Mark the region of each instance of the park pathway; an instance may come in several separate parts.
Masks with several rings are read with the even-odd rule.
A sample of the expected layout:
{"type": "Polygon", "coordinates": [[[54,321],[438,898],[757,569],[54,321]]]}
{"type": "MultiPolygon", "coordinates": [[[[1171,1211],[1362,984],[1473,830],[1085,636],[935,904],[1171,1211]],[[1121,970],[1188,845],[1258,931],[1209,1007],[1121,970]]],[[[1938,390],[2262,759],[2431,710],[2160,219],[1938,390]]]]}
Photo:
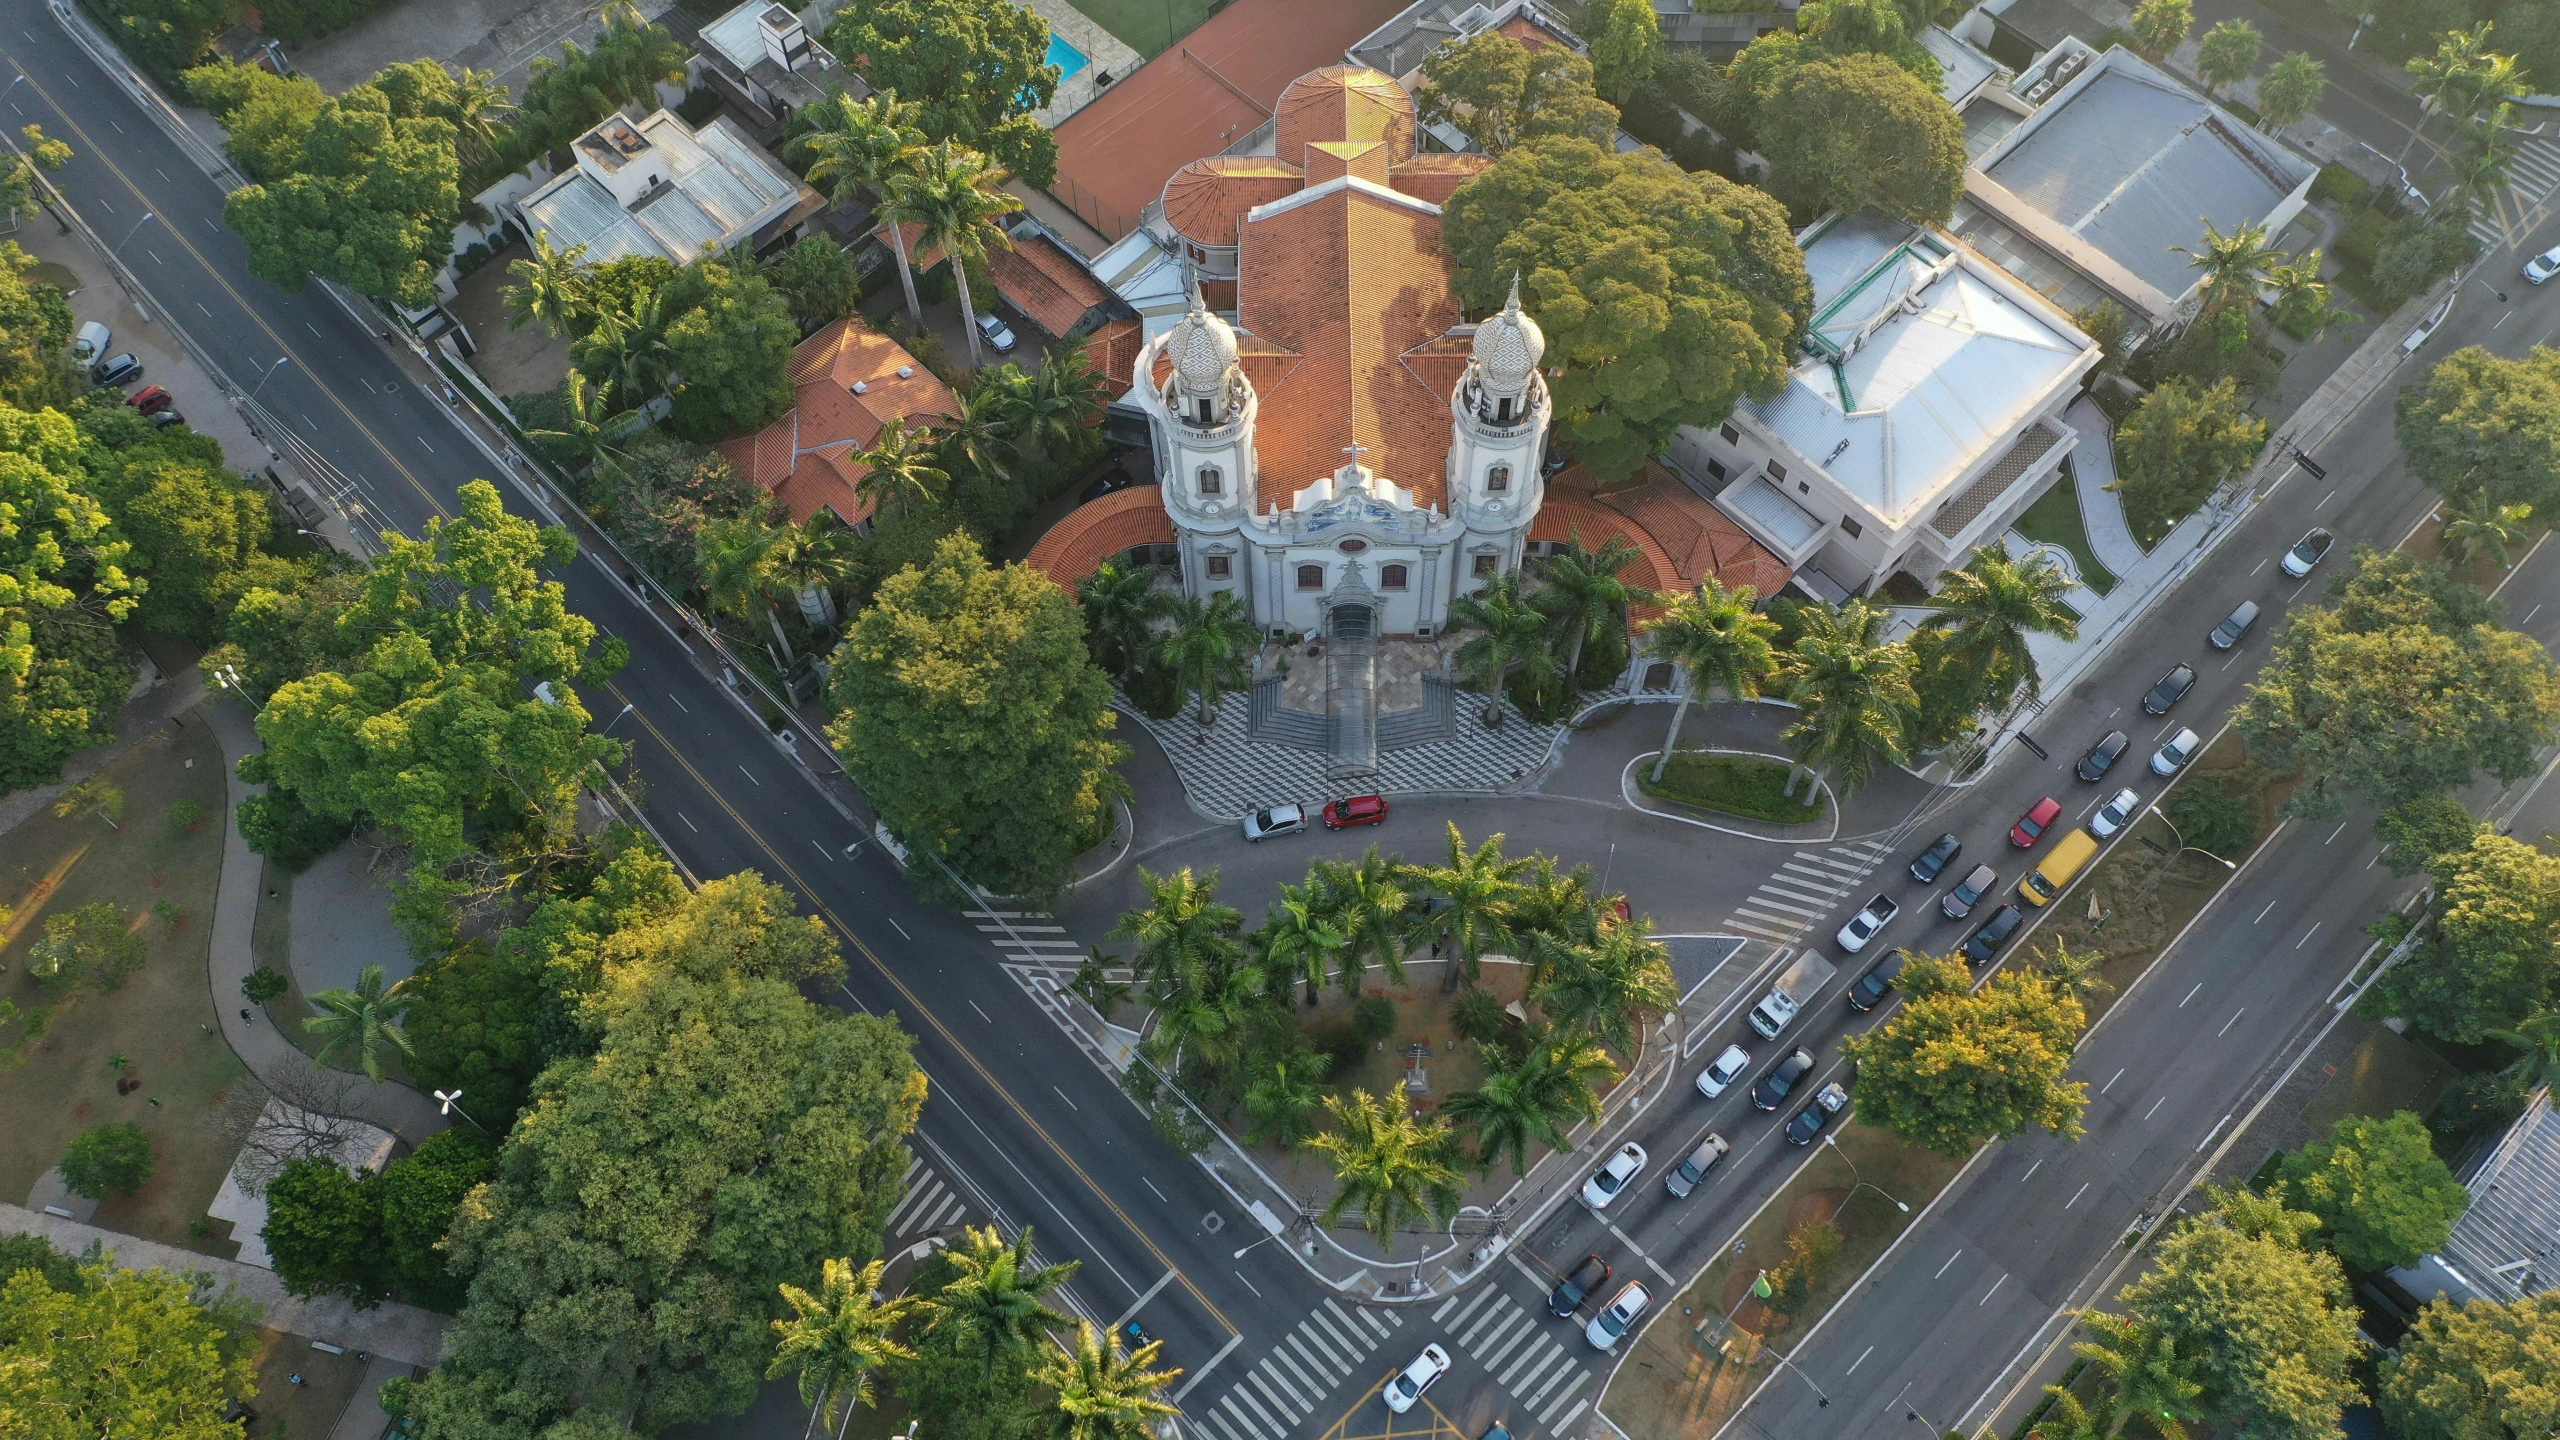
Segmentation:
{"type": "Polygon", "coordinates": [[[2139,567],[2147,554],[2132,535],[2119,495],[2108,489],[2117,479],[2111,447],[2111,429],[2103,412],[2085,395],[2068,408],[2063,418],[2080,436],[2070,459],[2084,526],[2093,554],[2109,571],[2121,579],[2139,567]]]}

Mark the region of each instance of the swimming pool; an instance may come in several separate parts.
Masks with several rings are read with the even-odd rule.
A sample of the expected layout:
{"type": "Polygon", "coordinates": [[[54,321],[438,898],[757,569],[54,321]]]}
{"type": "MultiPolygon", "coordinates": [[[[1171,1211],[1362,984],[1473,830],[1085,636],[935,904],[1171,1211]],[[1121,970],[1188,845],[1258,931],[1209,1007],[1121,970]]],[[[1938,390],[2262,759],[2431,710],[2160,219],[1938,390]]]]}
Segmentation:
{"type": "Polygon", "coordinates": [[[1072,78],[1089,65],[1089,59],[1083,52],[1054,33],[1050,36],[1044,63],[1059,68],[1061,83],[1072,78]]]}

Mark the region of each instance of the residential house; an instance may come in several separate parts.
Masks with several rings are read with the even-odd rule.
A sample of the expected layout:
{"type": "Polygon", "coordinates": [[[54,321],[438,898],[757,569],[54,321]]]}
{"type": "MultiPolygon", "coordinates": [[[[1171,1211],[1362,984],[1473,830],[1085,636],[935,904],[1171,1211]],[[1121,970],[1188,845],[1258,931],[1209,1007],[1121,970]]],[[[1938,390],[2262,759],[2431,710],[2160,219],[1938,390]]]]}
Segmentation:
{"type": "Polygon", "coordinates": [[[511,203],[517,223],[561,249],[584,245],[589,260],[599,264],[634,255],[656,255],[682,266],[701,256],[741,246],[759,254],[793,237],[801,222],[824,206],[821,198],[723,116],[696,130],[670,111],[662,109],[636,120],[616,112],[572,143],[573,166],[511,203]]]}
{"type": "Polygon", "coordinates": [[[920,429],[958,414],[958,400],[946,386],[894,340],[869,328],[858,316],[830,324],[795,347],[790,376],[796,398],[790,411],[754,434],[732,438],[716,447],[744,478],[777,497],[797,522],[825,510],[847,525],[859,527],[869,520],[873,506],[858,491],[867,469],[853,453],[871,447],[893,420],[920,429]]]}

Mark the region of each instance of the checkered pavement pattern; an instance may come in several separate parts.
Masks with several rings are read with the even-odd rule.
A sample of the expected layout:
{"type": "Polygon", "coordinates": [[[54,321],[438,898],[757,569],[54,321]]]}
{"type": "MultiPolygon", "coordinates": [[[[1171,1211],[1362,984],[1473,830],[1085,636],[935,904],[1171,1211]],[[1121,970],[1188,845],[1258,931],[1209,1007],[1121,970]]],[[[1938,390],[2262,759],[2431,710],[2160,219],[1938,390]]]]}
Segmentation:
{"type": "Polygon", "coordinates": [[[1233,693],[1221,698],[1216,721],[1203,744],[1193,705],[1166,721],[1155,721],[1124,704],[1123,713],[1153,736],[1170,760],[1193,805],[1208,814],[1240,818],[1251,809],[1274,803],[1307,802],[1367,790],[1389,793],[1496,791],[1526,781],[1544,767],[1563,726],[1532,724],[1504,701],[1505,723],[1487,731],[1476,712],[1478,697],[1463,696],[1454,735],[1403,749],[1381,750],[1377,775],[1346,781],[1327,780],[1328,759],[1320,754],[1255,740],[1248,732],[1249,694],[1233,693]]]}

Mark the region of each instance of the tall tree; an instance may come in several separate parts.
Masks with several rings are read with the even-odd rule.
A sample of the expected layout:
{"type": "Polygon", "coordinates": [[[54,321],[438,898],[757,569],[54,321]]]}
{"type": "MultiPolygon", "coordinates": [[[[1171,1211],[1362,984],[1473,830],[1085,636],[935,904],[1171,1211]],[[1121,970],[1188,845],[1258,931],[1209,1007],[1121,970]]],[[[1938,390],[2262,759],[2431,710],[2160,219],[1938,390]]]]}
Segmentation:
{"type": "Polygon", "coordinates": [[[2467,846],[2438,855],[2428,867],[2437,892],[2435,932],[2375,984],[2370,1002],[2376,1014],[2395,1014],[2456,1043],[2472,1043],[2515,1026],[2536,1010],[2560,1003],[2560,858],[2477,826],[2467,846]]]}
{"type": "Polygon", "coordinates": [[[1486,696],[1482,719],[1487,729],[1498,728],[1504,719],[1504,698],[1514,669],[1525,670],[1528,688],[1541,691],[1557,674],[1549,617],[1522,592],[1517,572],[1506,572],[1450,602],[1449,627],[1470,633],[1457,652],[1454,662],[1486,696]]]}
{"type": "Polygon", "coordinates": [[[893,417],[878,433],[869,447],[855,447],[846,456],[847,462],[863,469],[855,485],[857,498],[872,507],[870,513],[890,518],[921,511],[939,502],[949,483],[949,475],[937,465],[937,446],[926,429],[909,427],[904,417],[893,417]]]}
{"type": "Polygon", "coordinates": [[[1454,990],[1462,978],[1471,984],[1479,973],[1481,958],[1494,947],[1511,941],[1521,895],[1520,881],[1532,862],[1504,857],[1502,833],[1489,836],[1470,853],[1455,822],[1448,823],[1448,863],[1416,869],[1414,878],[1446,903],[1432,908],[1416,926],[1417,938],[1428,941],[1437,953],[1444,949],[1453,952],[1442,988],[1454,990]]]}
{"type": "Polygon", "coordinates": [[[665,351],[677,377],[668,424],[680,436],[703,443],[757,430],[789,411],[795,393],[788,377],[798,329],[782,296],[750,263],[733,264],[705,257],[681,269],[666,287],[665,351]]]}
{"type": "Polygon", "coordinates": [[[784,301],[803,336],[808,335],[853,313],[860,299],[862,280],[861,269],[852,251],[827,235],[808,235],[762,265],[762,274],[784,301]]]}
{"type": "Polygon", "coordinates": [[[2395,434],[2411,469],[2433,489],[2460,507],[2481,490],[2493,490],[2510,503],[2525,503],[2546,516],[2560,503],[2560,350],[2537,346],[2520,359],[2507,360],[2475,345],[2454,352],[2433,367],[2422,382],[2404,387],[2396,403],[2395,434]]]}
{"type": "Polygon", "coordinates": [[[1966,965],[1954,958],[1911,956],[1895,982],[1906,1002],[1885,1024],[1844,1041],[1844,1053],[1858,1065],[1861,1116],[1911,1142],[1950,1156],[1965,1156],[1988,1140],[2013,1136],[2033,1126],[2076,1140],[2086,1102],[2086,1084],[2064,1080],[2086,1013],[2077,996],[2042,976],[2005,968],[1978,990],[1972,990],[1966,965]]]}
{"type": "Polygon", "coordinates": [[[2174,1339],[2120,1316],[2101,1311],[2083,1311],[2078,1318],[2092,1338],[2072,1348],[2114,1388],[2115,1416],[2106,1433],[2111,1436],[2122,1432],[2127,1422],[2138,1417],[2163,1430],[2182,1421],[2203,1419],[2201,1382],[2194,1377],[2198,1366],[2194,1359],[2180,1354],[2174,1339]]]}
{"type": "Polygon", "coordinates": [[[2499,1440],[2552,1434],[2560,1423],[2560,1303],[2560,1291],[2547,1291],[2511,1302],[2479,1299],[2459,1304],[2441,1298],[2421,1310],[2394,1354],[2381,1362],[2376,1398],[2391,1434],[2409,1440],[2499,1440]]]}
{"type": "Polygon", "coordinates": [[[1578,136],[1604,145],[1613,139],[1618,120],[1617,109],[1594,93],[1592,62],[1563,45],[1542,45],[1534,49],[1495,29],[1440,45],[1424,62],[1415,101],[1423,124],[1455,128],[1485,154],[1499,157],[1518,144],[1553,136],[1578,136]]]}
{"type": "Polygon", "coordinates": [[[1693,698],[1719,690],[1735,702],[1756,699],[1765,683],[1777,673],[1778,659],[1772,642],[1777,632],[1775,622],[1756,612],[1757,593],[1748,585],[1729,591],[1714,576],[1708,576],[1693,594],[1674,598],[1645,628],[1650,653],[1676,664],[1685,678],[1664,745],[1651,776],[1658,784],[1676,747],[1680,731],[1693,698]]]}
{"type": "Polygon", "coordinates": [[[2172,247],[2176,252],[2188,255],[2190,268],[2202,272],[2200,305],[2208,309],[2230,296],[2251,295],[2263,274],[2283,253],[2271,243],[2264,225],[2243,224],[2226,236],[2209,220],[2204,222],[2204,233],[2195,248],[2172,247]]]}
{"type": "Polygon", "coordinates": [[[1193,595],[1171,598],[1164,609],[1170,628],[1155,647],[1155,661],[1172,675],[1178,692],[1196,700],[1198,723],[1204,730],[1216,725],[1225,692],[1244,687],[1248,679],[1246,659],[1258,636],[1234,590],[1219,590],[1203,600],[1193,595]]]}
{"type": "Polygon", "coordinates": [[[2326,89],[2325,64],[2307,53],[2296,52],[2276,62],[2258,85],[2259,108],[2264,129],[2281,129],[2304,120],[2315,111],[2326,89]]]}
{"type": "Polygon", "coordinates": [[[624,440],[641,421],[638,409],[615,409],[612,402],[615,381],[609,378],[591,385],[585,372],[572,368],[563,378],[560,392],[563,414],[557,427],[526,426],[526,437],[558,457],[566,457],[573,472],[600,470],[611,478],[629,459],[624,440]]]}
{"type": "Polygon", "coordinates": [[[1456,1141],[1445,1121],[1416,1119],[1406,1111],[1399,1096],[1356,1091],[1349,1096],[1329,1095],[1324,1102],[1337,1129],[1310,1136],[1306,1144],[1330,1157],[1336,1174],[1336,1191],[1319,1218],[1329,1228],[1356,1207],[1384,1253],[1393,1255],[1397,1232],[1417,1219],[1443,1224],[1454,1217],[1463,1193],[1454,1164],[1456,1141]]]}
{"type": "Polygon", "coordinates": [[[810,1424],[804,1427],[804,1438],[821,1419],[834,1430],[839,1410],[872,1404],[871,1372],[912,1353],[895,1338],[895,1331],[918,1307],[912,1297],[876,1300],[886,1261],[874,1260],[857,1273],[847,1259],[829,1257],[822,1262],[820,1289],[814,1294],[786,1282],[777,1291],[795,1314],[770,1323],[781,1338],[764,1378],[795,1376],[800,1400],[811,1407],[810,1424]]]}
{"type": "Polygon", "coordinates": [[[1556,619],[1568,638],[1564,673],[1569,684],[1580,686],[1580,664],[1587,642],[1612,635],[1624,636],[1631,608],[1649,604],[1656,598],[1653,591],[1624,579],[1623,571],[1639,557],[1640,551],[1623,536],[1612,536],[1596,551],[1585,548],[1576,530],[1562,549],[1538,565],[1539,588],[1533,599],[1539,608],[1556,619]]]}
{"type": "Polygon", "coordinates": [[[1126,751],[1111,739],[1110,684],[1087,656],[1081,619],[1063,590],[1027,566],[991,567],[966,536],[943,540],[929,565],[890,577],[849,629],[829,679],[830,739],[886,824],[910,847],[944,858],[967,880],[1007,894],[1037,894],[1057,884],[1066,864],[1094,832],[1122,783],[1112,769],[1126,751]]]}
{"type": "Polygon", "coordinates": [[[360,1308],[373,1308],[387,1297],[387,1282],[381,1208],[374,1175],[345,1171],[334,1158],[304,1158],[289,1162],[265,1186],[266,1220],[259,1235],[272,1260],[274,1272],[289,1294],[304,1297],[343,1292],[360,1308]]]}
{"type": "Polygon", "coordinates": [[[2288,1203],[2319,1218],[2329,1246],[2347,1265],[2366,1272],[2407,1265],[2442,1245],[2469,1201],[2469,1194],[2435,1154],[2429,1132],[2416,1114],[2403,1110],[2386,1119],[2352,1114],[2336,1121],[2326,1141],[2312,1143],[2284,1157],[2276,1172],[2288,1203]]]}
{"type": "Polygon", "coordinates": [[[891,178],[886,218],[891,224],[918,224],[917,246],[925,252],[940,250],[948,259],[960,302],[972,368],[983,362],[968,265],[983,264],[990,250],[1013,248],[1010,238],[997,221],[1024,208],[1021,199],[999,188],[1010,174],[978,152],[945,141],[916,155],[910,167],[891,178]]]}
{"type": "Polygon", "coordinates": [[[1651,920],[1633,919],[1603,922],[1593,943],[1558,946],[1533,996],[1540,1009],[1560,1023],[1585,1026],[1624,1055],[1636,1054],[1638,1027],[1672,1008],[1680,999],[1665,946],[1651,937],[1651,920]]]}
{"type": "Polygon", "coordinates": [[[2438,35],[2435,52],[2412,57],[2405,66],[2414,79],[2410,88],[2427,102],[2428,113],[2442,112],[2458,123],[2473,119],[2523,94],[2525,78],[2515,57],[2490,48],[2491,22],[2484,21],[2466,30],[2458,29],[2438,35]]]}
{"type": "Polygon", "coordinates": [[[2066,643],[2077,639],[2077,614],[2063,600],[2073,583],[2046,557],[2020,564],[1995,546],[1977,549],[1964,566],[1943,574],[1941,588],[1928,602],[1934,613],[1922,622],[1923,628],[1943,630],[1950,634],[1953,653],[1982,677],[1984,694],[1996,705],[2021,688],[2030,702],[2040,698],[2040,675],[2027,641],[2030,634],[2044,634],[2066,643]]]}
{"type": "MultiPolygon", "coordinates": [[[[802,109],[797,117],[812,127],[794,143],[813,160],[807,177],[812,185],[826,186],[832,200],[840,206],[857,200],[863,190],[885,199],[892,178],[907,172],[924,144],[918,103],[899,101],[894,88],[858,101],[839,88],[820,104],[802,109]]],[[[923,320],[902,224],[888,226],[910,322],[921,328],[923,320]]]]}
{"type": "Polygon", "coordinates": [[[2170,378],[2151,390],[2119,427],[2115,446],[2121,478],[2110,487],[2120,493],[2139,534],[2146,529],[2162,531],[2197,507],[2251,463],[2266,443],[2267,423],[2245,411],[2235,381],[2226,378],[2202,389],[2181,378],[2170,378]]]}
{"type": "Polygon", "coordinates": [[[1938,91],[1883,55],[1863,53],[1815,60],[1796,67],[1779,80],[1760,111],[1760,147],[1773,166],[1773,184],[1800,213],[1875,207],[1919,222],[1944,223],[1962,192],[1966,161],[1963,125],[1938,91]]]}
{"type": "Polygon", "coordinates": [[[1242,1100],[1251,1138],[1294,1150],[1314,1132],[1327,1090],[1322,1081],[1330,1062],[1322,1056],[1291,1055],[1270,1060],[1248,1085],[1242,1100]]]}
{"type": "Polygon", "coordinates": [[[313,994],[309,1000],[319,1013],[304,1020],[305,1031],[326,1038],[316,1059],[324,1064],[343,1047],[352,1046],[367,1077],[378,1084],[382,1081],[381,1056],[385,1044],[406,1054],[410,1046],[400,1021],[414,1003],[405,980],[385,986],[385,969],[376,962],[364,965],[354,988],[333,988],[313,994]]]}
{"type": "Polygon", "coordinates": [[[1344,993],[1355,993],[1373,965],[1384,970],[1393,984],[1404,984],[1404,959],[1411,942],[1410,912],[1413,898],[1405,866],[1385,857],[1374,843],[1357,863],[1320,859],[1312,869],[1312,878],[1328,921],[1345,939],[1339,956],[1344,993]]]}
{"type": "Polygon", "coordinates": [[[1508,1156],[1516,1175],[1525,1175],[1533,1142],[1563,1154],[1571,1148],[1566,1133],[1576,1120],[1598,1123],[1601,1115],[1599,1093],[1621,1073],[1593,1035],[1577,1030],[1534,1030],[1525,1037],[1519,1059],[1492,1065],[1478,1089],[1451,1094],[1445,1109],[1450,1117],[1472,1128],[1480,1164],[1490,1169],[1508,1156]]]}
{"type": "Polygon", "coordinates": [[[2127,25],[2138,53],[2155,62],[2161,61],[2183,44],[2191,32],[2194,20],[2191,0],[2142,0],[2134,8],[2127,25]]]}
{"type": "Polygon", "coordinates": [[[1090,1322],[1079,1322],[1072,1347],[1062,1341],[1032,1376],[1052,1397],[1053,1412],[1045,1429],[1051,1440],[1152,1440],[1160,1424],[1180,1411],[1161,1394],[1183,1371],[1151,1369],[1160,1359],[1162,1341],[1149,1341],[1133,1351],[1124,1350],[1117,1335],[1105,1336],[1090,1322]]]}
{"type": "Polygon", "coordinates": [[[1077,585],[1078,604],[1086,625],[1088,641],[1095,662],[1116,674],[1125,685],[1153,649],[1156,621],[1165,617],[1170,607],[1170,597],[1157,589],[1157,572],[1145,567],[1124,567],[1116,561],[1106,561],[1077,585]]]}
{"type": "Polygon", "coordinates": [[[0,788],[19,789],[52,781],[72,752],[107,738],[132,679],[132,664],[123,658],[111,626],[132,616],[148,586],[132,564],[132,548],[88,483],[84,452],[88,443],[72,419],[58,411],[27,412],[0,406],[0,508],[14,519],[0,534],[0,654],[0,788]]]}
{"type": "Polygon", "coordinates": [[[1515,274],[1545,332],[1554,412],[1580,463],[1607,480],[1632,474],[1685,424],[1718,424],[1744,394],[1772,396],[1788,375],[1792,352],[1811,313],[1811,289],[1783,207],[1772,196],[1706,174],[1689,174],[1650,148],[1620,156],[1586,140],[1559,137],[1520,144],[1451,196],[1442,228],[1462,299],[1481,314],[1499,306],[1515,274]]]}
{"type": "MultiPolygon", "coordinates": [[[[1908,647],[1880,640],[1890,611],[1854,598],[1844,606],[1807,609],[1799,638],[1780,661],[1789,699],[1800,708],[1800,717],[1784,735],[1800,768],[1817,779],[1831,775],[1836,792],[1844,796],[1863,788],[1878,763],[1900,763],[1905,756],[1904,739],[1918,702],[1910,683],[1912,665],[1908,647]]],[[[1792,796],[1797,776],[1791,770],[1787,791],[1792,796]]]]}
{"type": "Polygon", "coordinates": [[[107,1436],[151,1436],[158,1440],[234,1440],[241,1432],[228,1407],[256,1393],[260,1307],[233,1294],[200,1295],[190,1278],[155,1269],[121,1269],[108,1252],[79,1261],[76,1279],[59,1285],[39,1266],[20,1267],[0,1281],[0,1352],[11,1360],[0,1376],[0,1410],[17,1440],[93,1440],[107,1436]]]}
{"type": "Polygon", "coordinates": [[[594,267],[587,259],[587,247],[581,243],[562,251],[551,244],[547,231],[534,234],[529,257],[511,262],[507,270],[521,283],[507,287],[503,295],[510,330],[538,322],[556,338],[571,338],[588,317],[594,267]]]}
{"type": "Polygon", "coordinates": [[[2196,63],[2197,72],[2211,93],[2246,79],[2255,66],[2262,50],[2263,37],[2254,25],[2243,18],[2222,21],[2208,31],[2199,42],[2196,63]]]}
{"type": "Polygon", "coordinates": [[[2510,166],[2520,152],[2521,142],[2513,126],[2513,107],[2502,103],[2493,112],[2462,124],[2445,158],[2455,178],[2444,200],[2450,214],[2466,219],[2487,212],[2510,181],[2510,166]]]}
{"type": "Polygon", "coordinates": [[[1594,82],[1599,92],[1613,104],[1624,106],[1652,75],[1665,50],[1659,22],[1650,0],[1587,0],[1581,19],[1589,45],[1594,82]]]}
{"type": "Polygon", "coordinates": [[[1041,1264],[1032,1257],[1031,1231],[1027,1226],[1008,1243],[993,1225],[965,1228],[961,1242],[942,1253],[955,1275],[943,1284],[935,1298],[931,1326],[962,1326],[987,1365],[1019,1365],[1032,1356],[1048,1333],[1071,1323],[1068,1316],[1050,1307],[1046,1299],[1078,1271],[1081,1261],[1041,1264]]]}
{"type": "Polygon", "coordinates": [[[343,284],[363,294],[413,307],[434,297],[433,275],[448,257],[461,206],[457,131],[444,106],[367,82],[322,102],[289,154],[290,172],[272,175],[232,193],[224,203],[225,219],[247,244],[253,274],[296,292],[313,276],[343,284]]]}
{"type": "Polygon", "coordinates": [[[914,124],[928,143],[949,142],[982,152],[1032,185],[1047,187],[1056,180],[1056,140],[1032,114],[1050,105],[1060,74],[1047,61],[1050,31],[1039,13],[1005,0],[871,0],[842,10],[826,38],[831,49],[861,73],[873,90],[912,96],[918,107],[914,124]]]}
{"type": "Polygon", "coordinates": [[[2454,563],[2469,566],[2485,555],[2494,555],[2501,570],[2512,569],[2511,548],[2522,545],[2531,536],[2526,524],[2534,512],[2529,504],[2505,503],[2492,485],[2471,492],[2446,520],[2441,534],[2445,553],[2454,563]]]}
{"type": "Polygon", "coordinates": [[[1243,957],[1241,913],[1216,899],[1220,873],[1211,869],[1204,878],[1187,867],[1161,876],[1140,865],[1138,875],[1149,902],[1145,908],[1125,912],[1107,938],[1135,942],[1133,966],[1138,981],[1160,991],[1169,986],[1195,987],[1200,976],[1228,969],[1243,957]]]}
{"type": "Polygon", "coordinates": [[[1306,1003],[1311,1008],[1334,975],[1336,958],[1348,945],[1348,936],[1328,919],[1320,886],[1312,881],[1303,887],[1282,884],[1280,897],[1253,938],[1254,946],[1269,983],[1281,990],[1294,981],[1304,982],[1306,1003]]]}

